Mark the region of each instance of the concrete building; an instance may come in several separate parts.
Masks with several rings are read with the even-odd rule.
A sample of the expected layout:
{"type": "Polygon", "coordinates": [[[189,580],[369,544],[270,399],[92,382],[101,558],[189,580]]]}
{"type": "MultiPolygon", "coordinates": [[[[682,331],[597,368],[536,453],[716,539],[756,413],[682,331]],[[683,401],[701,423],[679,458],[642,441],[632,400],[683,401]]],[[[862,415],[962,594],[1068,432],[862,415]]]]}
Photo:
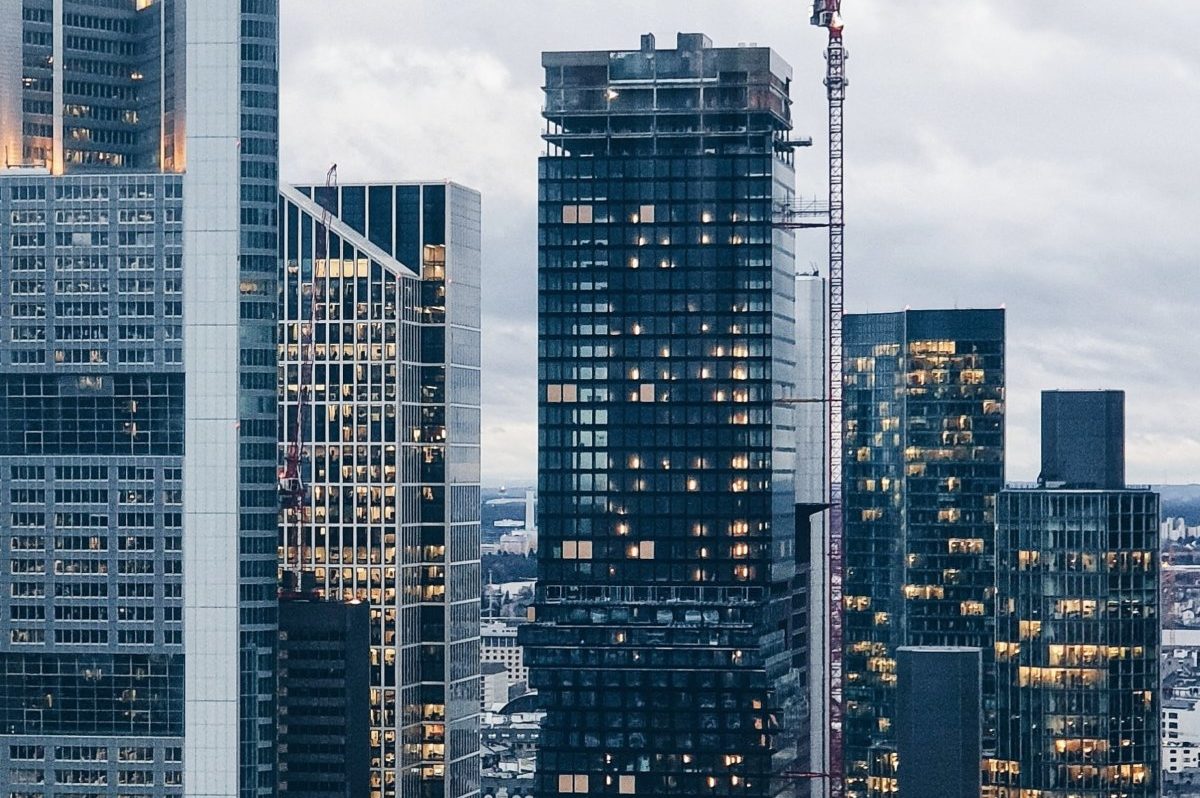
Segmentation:
{"type": "Polygon", "coordinates": [[[539,162],[539,568],[535,623],[521,628],[532,682],[546,711],[537,779],[538,794],[609,792],[692,796],[725,790],[748,796],[794,795],[800,787],[781,773],[807,767],[807,606],[793,606],[792,596],[807,579],[808,534],[796,545],[795,405],[777,399],[796,395],[794,235],[773,225],[773,207],[793,198],[790,67],[766,46],[718,48],[703,34],[679,34],[674,48],[659,48],[649,34],[638,49],[543,53],[547,153],[539,162]]]}
{"type": "Polygon", "coordinates": [[[279,326],[280,448],[285,451],[302,419],[309,513],[285,513],[279,531],[284,566],[312,574],[321,593],[336,601],[360,601],[370,607],[370,767],[372,796],[464,797],[479,790],[479,700],[480,524],[479,517],[480,196],[452,182],[280,187],[281,253],[279,326]],[[301,375],[311,370],[311,395],[301,393],[301,375]]]}
{"type": "MultiPolygon", "coordinates": [[[[1112,441],[1070,442],[1072,430],[1091,430],[1095,405],[1122,407],[1124,398],[1046,393],[1043,413],[1059,436],[1058,457],[1043,463],[1043,473],[1082,479],[1084,488],[1063,480],[1031,488],[1006,488],[997,500],[996,637],[998,732],[997,756],[986,763],[989,798],[1022,798],[1033,793],[1043,798],[1106,798],[1114,794],[1138,798],[1158,796],[1160,761],[1158,495],[1146,488],[1125,486],[1123,468],[1102,469],[1061,459],[1063,452],[1115,451],[1112,441]]],[[[1117,435],[1124,423],[1108,425],[1106,434],[1117,435]]]]}
{"type": "Polygon", "coordinates": [[[0,590],[6,598],[0,643],[0,783],[22,798],[135,795],[264,798],[275,795],[276,536],[275,351],[277,152],[277,9],[274,0],[2,0],[0,8],[0,414],[0,513],[5,519],[0,548],[0,590]]]}
{"type": "Polygon", "coordinates": [[[369,605],[323,600],[314,595],[284,594],[280,601],[279,662],[278,787],[281,794],[293,798],[369,798],[369,778],[370,686],[369,605]]]}
{"type": "Polygon", "coordinates": [[[518,629],[524,619],[511,619],[489,618],[482,621],[480,634],[481,642],[481,660],[483,664],[496,663],[503,665],[507,672],[510,686],[527,685],[529,678],[529,670],[524,660],[524,650],[518,639],[518,629]]]}
{"type": "Polygon", "coordinates": [[[991,735],[990,689],[992,674],[995,497],[1004,480],[1005,358],[1004,310],[919,310],[845,317],[845,448],[844,452],[845,540],[845,757],[848,795],[888,794],[895,789],[896,650],[903,646],[943,646],[976,648],[984,650],[985,742],[991,735]]]}
{"type": "Polygon", "coordinates": [[[484,711],[493,710],[507,703],[509,699],[509,678],[507,669],[503,664],[496,662],[486,662],[481,664],[481,706],[484,711]]]}

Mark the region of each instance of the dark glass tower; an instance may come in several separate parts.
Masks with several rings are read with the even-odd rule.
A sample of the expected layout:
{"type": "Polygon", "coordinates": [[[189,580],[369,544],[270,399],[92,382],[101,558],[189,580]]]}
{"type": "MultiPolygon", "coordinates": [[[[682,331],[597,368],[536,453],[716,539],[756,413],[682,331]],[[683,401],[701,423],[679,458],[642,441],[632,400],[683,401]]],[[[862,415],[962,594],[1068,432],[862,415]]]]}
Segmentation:
{"type": "Polygon", "coordinates": [[[0,507],[8,522],[0,532],[0,592],[6,599],[0,633],[0,782],[27,796],[196,795],[253,798],[275,792],[276,507],[275,404],[277,8],[274,0],[14,0],[0,4],[0,350],[0,507]]]}
{"type": "Polygon", "coordinates": [[[884,794],[894,789],[896,650],[902,646],[943,646],[984,648],[984,696],[990,683],[994,578],[994,503],[1004,479],[1004,314],[1002,310],[930,310],[847,316],[845,328],[845,563],[845,672],[847,788],[850,795],[884,794]]]}
{"type": "Polygon", "coordinates": [[[535,622],[521,630],[532,681],[547,712],[539,755],[537,794],[792,795],[792,783],[772,776],[794,766],[806,713],[802,671],[808,664],[791,599],[808,555],[807,518],[798,548],[795,515],[793,405],[776,400],[795,396],[795,281],[792,235],[772,228],[772,203],[791,199],[789,67],[767,47],[715,48],[703,34],[680,34],[676,49],[656,49],[653,36],[644,36],[640,50],[545,53],[547,155],[540,160],[539,353],[539,572],[535,622]]]}
{"type": "Polygon", "coordinates": [[[1102,434],[1092,433],[1111,414],[1092,415],[1075,425],[1081,439],[1069,441],[1070,415],[1087,408],[1122,407],[1123,395],[1118,392],[1073,393],[1067,403],[1058,392],[1043,393],[1043,416],[1060,430],[1057,445],[1043,450],[1051,459],[1042,463],[1044,474],[1058,468],[1089,481],[1003,490],[997,505],[997,580],[995,657],[997,675],[998,745],[996,758],[985,763],[989,798],[1108,798],[1114,796],[1149,798],[1159,794],[1159,496],[1147,488],[1125,487],[1123,468],[1113,468],[1109,475],[1116,483],[1092,487],[1094,461],[1074,461],[1064,452],[1115,451],[1123,463],[1123,412],[1102,434]]]}

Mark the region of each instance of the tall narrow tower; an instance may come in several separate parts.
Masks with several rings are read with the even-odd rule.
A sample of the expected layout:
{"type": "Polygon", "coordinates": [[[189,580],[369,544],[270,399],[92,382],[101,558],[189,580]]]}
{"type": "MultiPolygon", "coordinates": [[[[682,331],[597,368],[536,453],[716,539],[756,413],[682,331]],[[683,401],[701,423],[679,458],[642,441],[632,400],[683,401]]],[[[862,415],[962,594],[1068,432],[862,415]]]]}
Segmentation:
{"type": "Polygon", "coordinates": [[[772,206],[792,198],[790,67],[765,47],[717,48],[702,34],[680,34],[674,48],[659,48],[648,34],[637,50],[545,53],[547,154],[539,162],[540,202],[539,305],[539,573],[535,623],[521,629],[532,679],[547,713],[539,753],[538,793],[701,795],[724,791],[753,796],[795,795],[804,785],[780,776],[798,765],[807,715],[804,610],[791,600],[807,573],[808,518],[798,532],[795,508],[795,407],[785,400],[795,396],[795,278],[792,234],[772,227],[772,206]]]}

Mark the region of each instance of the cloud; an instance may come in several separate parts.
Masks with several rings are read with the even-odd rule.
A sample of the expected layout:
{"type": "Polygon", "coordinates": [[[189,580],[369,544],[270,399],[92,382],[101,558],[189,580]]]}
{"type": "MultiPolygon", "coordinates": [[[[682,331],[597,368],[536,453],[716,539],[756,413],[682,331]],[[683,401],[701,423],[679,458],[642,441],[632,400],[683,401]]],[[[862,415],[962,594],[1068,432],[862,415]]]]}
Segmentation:
{"type": "MultiPolygon", "coordinates": [[[[848,308],[860,312],[916,307],[1007,305],[1008,315],[1009,476],[1029,480],[1038,472],[1038,391],[1048,387],[1114,387],[1128,390],[1129,479],[1142,482],[1200,482],[1200,417],[1194,410],[1200,354],[1195,346],[1200,240],[1195,194],[1200,158],[1193,136],[1200,125],[1200,52],[1194,48],[1200,5],[1169,0],[1139,0],[1135,15],[1123,0],[856,0],[846,8],[850,84],[847,104],[848,308]]],[[[639,33],[654,30],[668,47],[676,30],[706,31],[722,46],[749,40],[771,45],[794,66],[793,94],[797,134],[813,136],[818,145],[797,155],[798,190],[823,196],[825,107],[821,32],[809,28],[803,5],[775,0],[750,3],[619,0],[522,0],[518,3],[346,0],[337,4],[294,2],[283,5],[283,178],[313,180],[336,160],[346,180],[456,179],[484,193],[484,478],[492,482],[529,479],[536,468],[536,159],[541,149],[539,55],[543,49],[636,48],[639,33]]],[[[816,232],[799,240],[798,263],[824,263],[824,242],[816,232]]]]}

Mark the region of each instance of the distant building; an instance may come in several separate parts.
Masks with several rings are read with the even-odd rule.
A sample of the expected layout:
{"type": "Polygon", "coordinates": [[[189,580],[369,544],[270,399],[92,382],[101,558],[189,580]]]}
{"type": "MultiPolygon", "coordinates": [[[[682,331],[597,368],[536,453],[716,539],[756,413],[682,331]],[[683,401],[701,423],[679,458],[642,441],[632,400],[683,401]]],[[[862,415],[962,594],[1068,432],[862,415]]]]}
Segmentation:
{"type": "Polygon", "coordinates": [[[515,531],[502,534],[497,547],[498,553],[526,556],[537,552],[537,530],[521,529],[515,531]]]}
{"type": "MultiPolygon", "coordinates": [[[[1122,406],[1114,395],[1064,402],[1062,394],[1044,393],[1043,417],[1060,436],[1042,473],[1081,481],[1082,486],[1065,480],[1032,488],[1006,488],[997,501],[997,551],[996,646],[999,733],[997,755],[985,768],[992,798],[1106,798],[1111,795],[1152,798],[1158,794],[1160,751],[1159,648],[1159,496],[1148,489],[1125,486],[1123,467],[1095,469],[1072,458],[1114,452],[1124,441],[1096,440],[1073,442],[1064,438],[1089,408],[1122,406]]],[[[1105,435],[1118,435],[1124,423],[1106,425],[1105,435]]],[[[1122,454],[1106,462],[1123,462],[1122,454]]]]}
{"type": "Polygon", "coordinates": [[[980,649],[940,647],[902,647],[897,650],[897,700],[896,719],[899,798],[980,798],[980,766],[982,755],[982,658],[980,649]]]}
{"type": "Polygon", "coordinates": [[[508,703],[510,683],[508,671],[504,664],[497,662],[486,662],[481,664],[481,708],[486,711],[508,703]]]}
{"type": "Polygon", "coordinates": [[[524,660],[523,648],[518,640],[518,628],[524,619],[502,619],[490,618],[482,620],[480,633],[481,647],[481,660],[484,665],[499,664],[505,668],[511,686],[528,684],[529,670],[524,660]]]}
{"type": "Polygon", "coordinates": [[[368,798],[370,794],[369,742],[370,730],[370,606],[284,595],[280,601],[279,662],[278,782],[280,794],[293,798],[368,798]]]}
{"type": "Polygon", "coordinates": [[[1162,703],[1161,723],[1163,746],[1163,770],[1168,773],[1178,773],[1200,769],[1200,706],[1200,702],[1195,699],[1168,698],[1164,696],[1162,703]]]}
{"type": "Polygon", "coordinates": [[[894,790],[896,651],[903,646],[974,647],[983,651],[985,742],[991,729],[989,691],[992,679],[995,498],[1004,480],[1005,358],[1005,318],[1003,309],[917,310],[845,317],[845,584],[845,752],[848,794],[857,797],[894,790]]]}

